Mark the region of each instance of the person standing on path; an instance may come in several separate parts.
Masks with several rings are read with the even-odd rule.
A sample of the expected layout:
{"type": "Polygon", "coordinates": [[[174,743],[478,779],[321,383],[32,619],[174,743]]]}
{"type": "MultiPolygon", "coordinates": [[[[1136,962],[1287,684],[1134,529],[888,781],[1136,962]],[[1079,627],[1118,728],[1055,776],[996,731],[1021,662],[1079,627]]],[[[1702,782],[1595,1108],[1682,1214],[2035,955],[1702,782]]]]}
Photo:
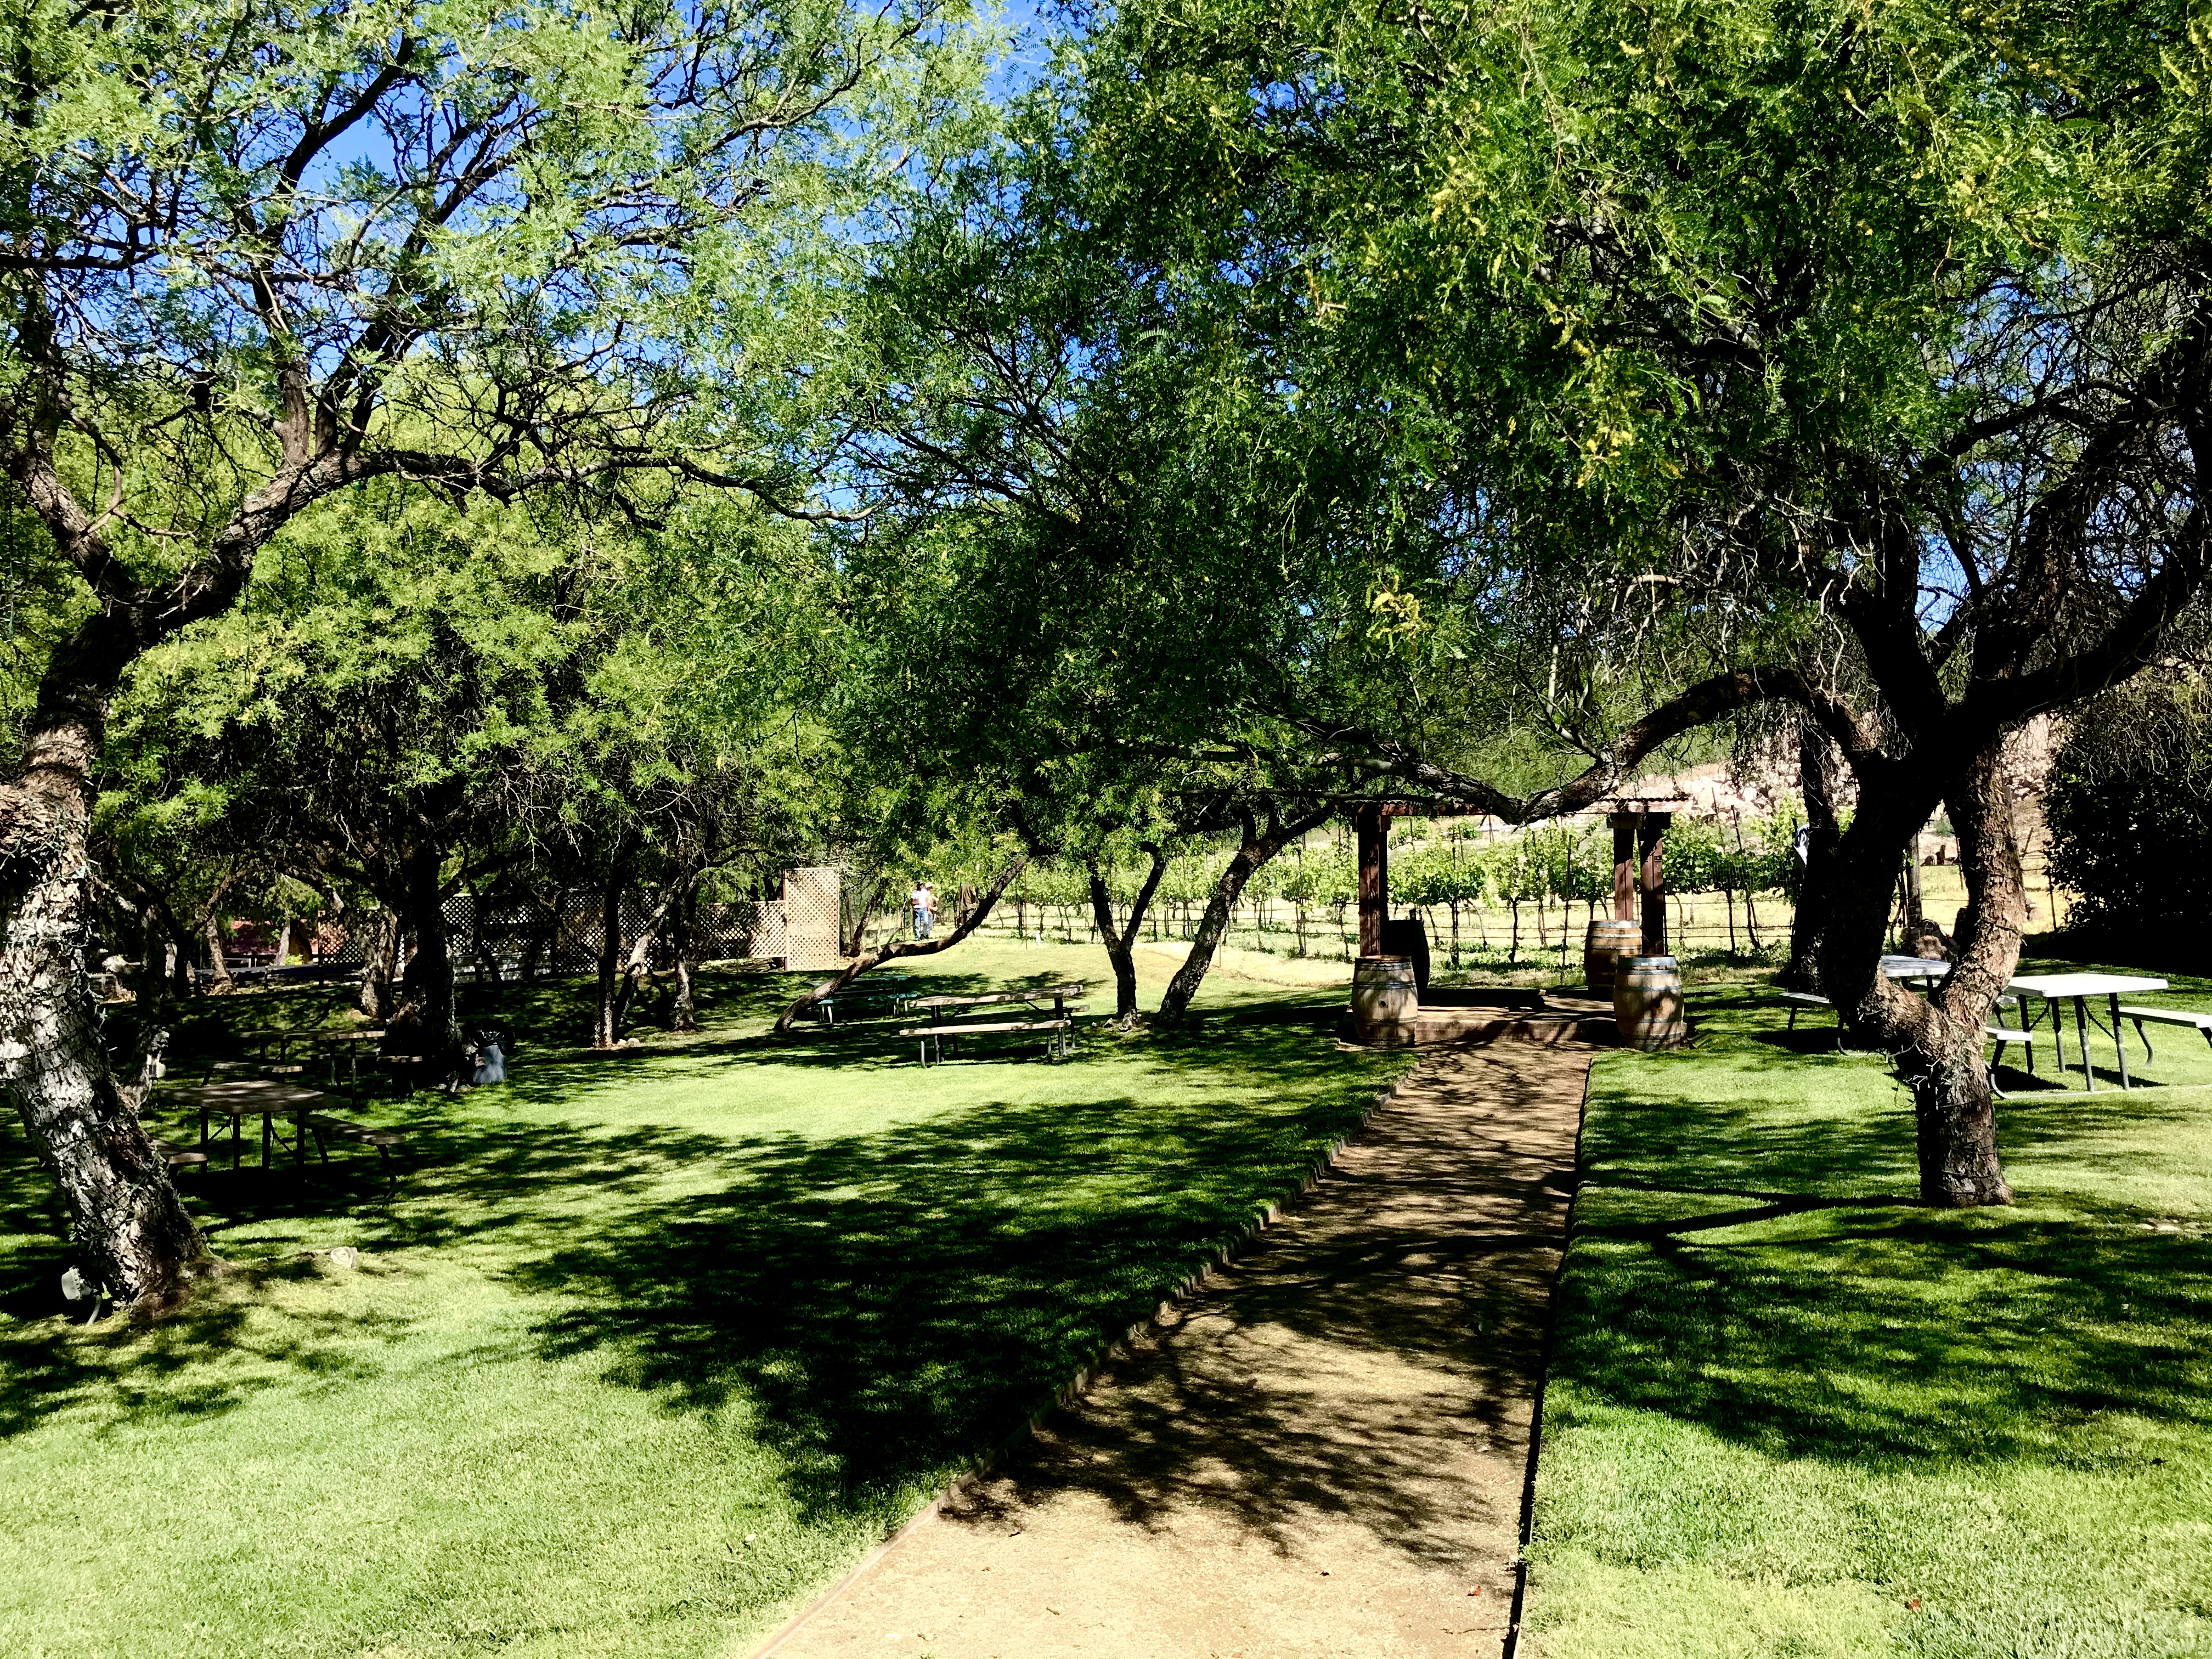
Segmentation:
{"type": "Polygon", "coordinates": [[[931,938],[936,908],[933,890],[927,879],[922,879],[913,890],[909,896],[912,912],[913,938],[917,940],[927,940],[931,938]]]}

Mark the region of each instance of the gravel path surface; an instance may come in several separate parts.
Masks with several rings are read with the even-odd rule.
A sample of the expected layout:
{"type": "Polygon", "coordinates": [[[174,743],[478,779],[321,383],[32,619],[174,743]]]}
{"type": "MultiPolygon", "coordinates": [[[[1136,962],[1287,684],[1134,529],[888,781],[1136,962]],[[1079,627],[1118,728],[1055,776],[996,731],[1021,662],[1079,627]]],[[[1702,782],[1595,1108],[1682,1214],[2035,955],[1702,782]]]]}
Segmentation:
{"type": "Polygon", "coordinates": [[[1431,1056],[1316,1188],[1013,1459],[973,1482],[826,1602],[759,1651],[781,1659],[1406,1659],[1499,1654],[1508,1626],[1530,1420],[1551,1286],[1564,1240],[1582,1100],[1594,1047],[1502,1042],[1431,1056]]]}

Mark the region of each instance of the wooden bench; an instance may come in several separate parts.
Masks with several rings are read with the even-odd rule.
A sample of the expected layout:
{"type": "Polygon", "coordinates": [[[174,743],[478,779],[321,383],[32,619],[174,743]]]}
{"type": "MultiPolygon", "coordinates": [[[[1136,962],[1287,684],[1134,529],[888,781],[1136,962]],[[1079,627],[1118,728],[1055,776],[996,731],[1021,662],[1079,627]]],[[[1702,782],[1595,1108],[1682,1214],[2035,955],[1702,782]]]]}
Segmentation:
{"type": "Polygon", "coordinates": [[[394,1180],[393,1151],[406,1145],[404,1133],[397,1130],[372,1127],[326,1114],[311,1114],[304,1119],[305,1127],[313,1136],[323,1162],[328,1164],[327,1139],[335,1139],[375,1147],[388,1182],[394,1180]]]}
{"type": "Polygon", "coordinates": [[[209,1163],[209,1156],[204,1151],[156,1138],[151,1138],[151,1146],[171,1169],[189,1166],[204,1166],[209,1163]]]}
{"type": "Polygon", "coordinates": [[[2117,1010],[2118,1015],[2133,1022],[2145,1048],[2147,1059],[2154,1058],[2144,1026],[2148,1024],[2170,1024],[2194,1029],[2204,1036],[2209,1044],[2212,1044],[2212,1015],[2185,1011],[2120,1006],[2117,1010]]]}
{"type": "Polygon", "coordinates": [[[895,1014],[902,1011],[899,1005],[912,1002],[918,994],[908,981],[854,985],[844,991],[823,997],[813,1005],[823,1024],[834,1024],[839,1007],[864,1007],[872,1004],[890,1004],[889,1012],[895,1014]]]}
{"type": "Polygon", "coordinates": [[[1047,1056],[1056,1060],[1072,1054],[1073,1018],[1061,1018],[1037,1020],[969,1023],[902,1028],[897,1035],[920,1038],[921,1062],[926,1066],[932,1064],[932,1051],[934,1048],[936,1063],[943,1062],[945,1041],[972,1035],[1017,1034],[1040,1031],[1048,1033],[1047,1056]]]}

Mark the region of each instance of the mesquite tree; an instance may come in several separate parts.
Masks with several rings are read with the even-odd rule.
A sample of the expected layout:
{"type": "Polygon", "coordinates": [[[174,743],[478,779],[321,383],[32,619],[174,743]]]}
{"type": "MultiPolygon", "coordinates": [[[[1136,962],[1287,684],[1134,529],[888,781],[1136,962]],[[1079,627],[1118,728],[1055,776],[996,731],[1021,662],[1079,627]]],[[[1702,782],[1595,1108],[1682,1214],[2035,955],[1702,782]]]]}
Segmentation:
{"type": "Polygon", "coordinates": [[[526,0],[493,18],[421,0],[240,8],[185,0],[93,8],[33,0],[11,9],[0,126],[0,469],[78,580],[89,609],[51,653],[0,809],[0,1073],[61,1188],[87,1268],[125,1299],[165,1291],[204,1245],[107,1073],[83,982],[89,818],[109,701],[130,664],[157,642],[235,602],[270,535],[312,503],[368,478],[393,476],[503,499],[547,483],[605,489],[676,471],[799,506],[807,480],[771,446],[732,427],[773,401],[781,373],[822,349],[814,330],[775,331],[770,293],[802,275],[805,226],[820,224],[865,123],[832,115],[916,40],[921,18],[900,8],[854,13],[826,0],[773,0],[733,9],[650,3],[592,15],[526,0]]]}
{"type": "Polygon", "coordinates": [[[1515,566],[1528,592],[1575,595],[1549,610],[1550,710],[1565,727],[1621,695],[1623,663],[1649,677],[1731,663],[1745,693],[1796,703],[1854,774],[1856,811],[1803,884],[1819,983],[1863,1041],[1889,1049],[1914,1094],[1922,1196],[1950,1206],[2007,1201],[1981,1029],[2018,958],[2025,904],[2002,753],[2008,730],[2124,678],[2151,659],[2212,574],[2212,217],[2202,185],[2212,162],[2212,40],[2185,5],[1787,7],[1755,2],[1730,7],[1528,9],[1454,33],[1381,29],[1365,44],[1405,88],[1450,64],[1453,91],[1413,119],[1429,187],[1375,240],[1394,281],[1327,294],[1373,329],[1422,300],[1437,307],[1426,365],[1464,410],[1471,439],[1520,433],[1510,451],[1468,445],[1467,466],[1517,538],[1515,566]],[[1971,901],[1948,985],[1927,1002],[1897,989],[1877,967],[1899,857],[1938,805],[1955,824],[1971,901]]]}
{"type": "Polygon", "coordinates": [[[1140,204],[1165,276],[1219,270],[1237,315],[1210,337],[1239,342],[1282,398],[1266,423],[1274,448],[1329,460],[1331,483],[1371,466],[1437,488],[1396,487],[1397,506],[1427,527],[1376,547],[1350,507],[1300,520],[1302,491],[1249,544],[1272,559],[1322,543],[1369,575],[1370,630],[1397,642],[1363,696],[1346,675],[1285,675],[1272,712],[1388,772],[1518,822],[1596,800],[1663,740],[1778,698],[1803,711],[1854,774],[1857,810],[1803,884],[1818,980],[1863,1040],[1891,1050],[1915,1096],[1922,1194],[1944,1205],[2005,1201],[1980,1030],[2017,958],[2023,903],[2002,757],[2009,729],[2134,673],[2204,586],[2211,559],[2203,480],[2212,447],[2212,36],[2185,0],[1960,8],[1935,1],[1512,3],[1468,12],[1333,6],[1206,7],[1207,29],[1144,3],[1119,9],[1087,85],[1084,155],[1112,156],[1119,201],[1140,204]],[[1972,900],[1952,980],[1931,1003],[1899,992],[1878,970],[1890,890],[1910,837],[1939,805],[1948,806],[1972,900]],[[1486,741],[1507,724],[1528,738],[1519,757],[1486,741]]]}

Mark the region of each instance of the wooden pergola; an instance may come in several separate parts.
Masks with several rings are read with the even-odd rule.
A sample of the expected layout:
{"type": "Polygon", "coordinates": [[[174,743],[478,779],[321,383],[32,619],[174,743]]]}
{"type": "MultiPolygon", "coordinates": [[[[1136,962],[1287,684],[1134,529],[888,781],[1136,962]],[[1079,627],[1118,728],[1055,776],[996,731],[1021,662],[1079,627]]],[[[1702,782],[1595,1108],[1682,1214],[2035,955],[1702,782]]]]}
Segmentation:
{"type": "MultiPolygon", "coordinates": [[[[1604,812],[1613,833],[1614,920],[1641,921],[1641,954],[1668,954],[1662,838],[1674,812],[1689,805],[1686,796],[1620,796],[1596,803],[1593,810],[1604,812]]],[[[1460,802],[1383,799],[1358,802],[1351,812],[1358,839],[1359,955],[1381,957],[1388,909],[1388,823],[1392,817],[1488,816],[1477,808],[1460,802]]]]}

